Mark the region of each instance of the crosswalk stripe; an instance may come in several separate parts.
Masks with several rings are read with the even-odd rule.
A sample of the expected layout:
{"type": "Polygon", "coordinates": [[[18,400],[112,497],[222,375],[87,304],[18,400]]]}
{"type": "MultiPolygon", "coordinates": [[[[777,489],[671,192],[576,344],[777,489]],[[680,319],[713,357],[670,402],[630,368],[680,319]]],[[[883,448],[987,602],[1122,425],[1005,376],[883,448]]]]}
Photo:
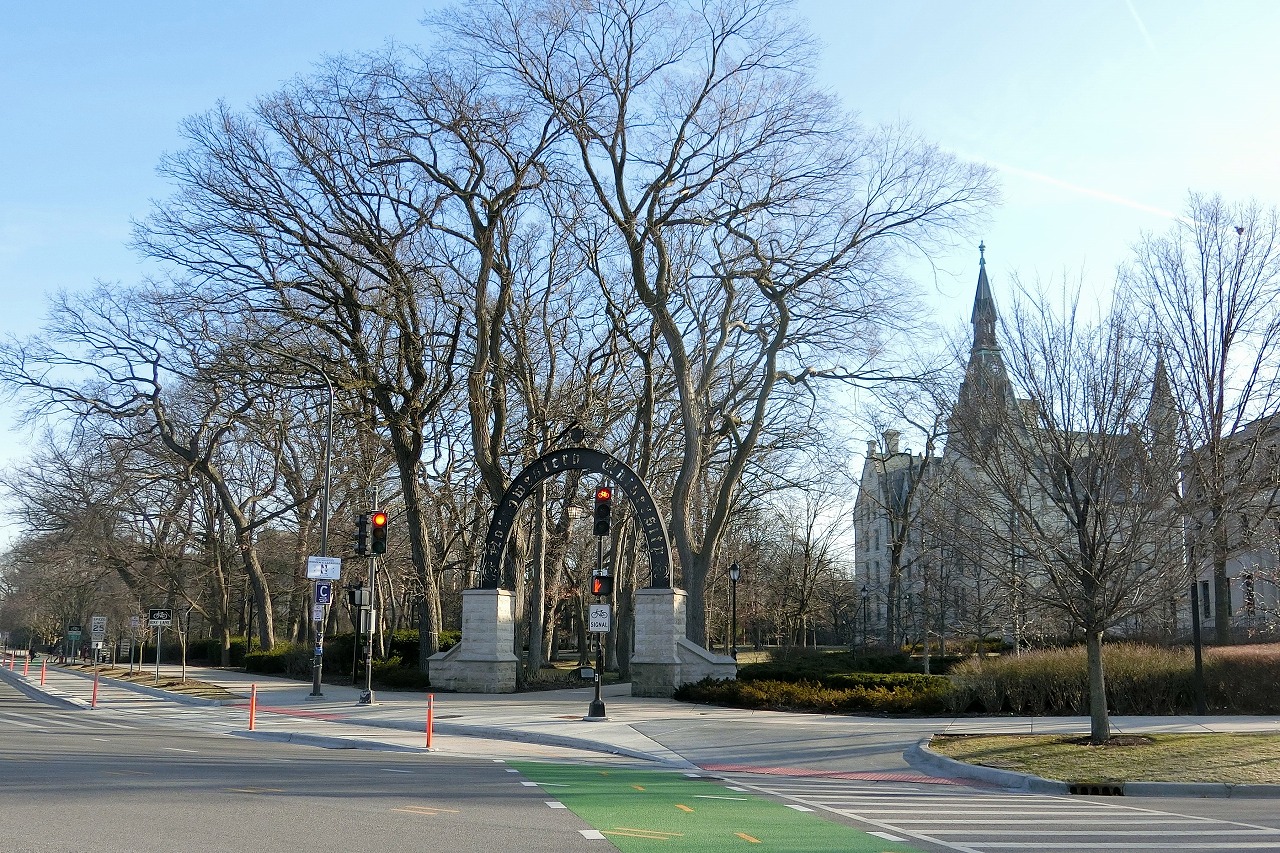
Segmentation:
{"type": "Polygon", "coordinates": [[[1280,851],[1280,830],[1247,823],[1172,813],[1116,801],[1040,794],[984,793],[958,788],[925,790],[903,785],[886,790],[886,785],[859,780],[836,782],[832,780],[776,779],[724,774],[742,786],[868,824],[871,832],[899,833],[964,853],[1054,853],[1063,849],[1078,853],[1113,853],[1117,849],[1171,853],[1186,851],[1280,851]]]}

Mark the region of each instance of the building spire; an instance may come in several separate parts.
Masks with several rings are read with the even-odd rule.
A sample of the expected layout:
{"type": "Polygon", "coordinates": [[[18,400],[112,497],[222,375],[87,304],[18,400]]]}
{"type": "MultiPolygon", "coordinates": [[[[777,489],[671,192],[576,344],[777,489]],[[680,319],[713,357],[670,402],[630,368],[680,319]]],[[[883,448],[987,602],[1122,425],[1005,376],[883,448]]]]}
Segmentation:
{"type": "Polygon", "coordinates": [[[1156,441],[1165,442],[1171,444],[1176,439],[1177,417],[1177,409],[1169,378],[1163,342],[1157,344],[1157,353],[1153,376],[1152,388],[1148,413],[1148,425],[1156,441]]]}
{"type": "Polygon", "coordinates": [[[980,242],[980,266],[977,286],[971,320],[974,328],[973,349],[997,349],[995,333],[997,314],[985,267],[985,244],[980,242]]]}

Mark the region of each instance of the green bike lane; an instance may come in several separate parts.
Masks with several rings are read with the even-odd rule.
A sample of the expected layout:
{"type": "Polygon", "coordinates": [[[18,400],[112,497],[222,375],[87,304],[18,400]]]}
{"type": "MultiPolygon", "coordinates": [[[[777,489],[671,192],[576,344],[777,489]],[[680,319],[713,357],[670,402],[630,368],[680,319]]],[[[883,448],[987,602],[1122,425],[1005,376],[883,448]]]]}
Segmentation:
{"type": "Polygon", "coordinates": [[[817,813],[800,811],[714,779],[688,777],[677,772],[509,761],[510,766],[594,828],[623,853],[640,853],[657,850],[720,853],[755,851],[774,853],[922,853],[919,849],[821,818],[817,813]]]}

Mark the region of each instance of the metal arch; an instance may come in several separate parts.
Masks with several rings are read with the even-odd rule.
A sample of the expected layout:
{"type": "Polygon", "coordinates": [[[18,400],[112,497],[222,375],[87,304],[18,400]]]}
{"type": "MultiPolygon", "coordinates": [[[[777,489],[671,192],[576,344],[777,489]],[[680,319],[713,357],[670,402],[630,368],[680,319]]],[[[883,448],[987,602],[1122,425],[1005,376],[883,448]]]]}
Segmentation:
{"type": "Polygon", "coordinates": [[[670,540],[663,520],[645,483],[627,464],[609,454],[589,448],[571,447],[546,453],[526,466],[507,488],[498,504],[487,531],[480,569],[480,588],[495,589],[500,588],[502,575],[501,569],[507,541],[521,503],[542,481],[568,470],[586,471],[605,475],[628,498],[644,533],[650,566],[650,588],[671,588],[670,540]]]}

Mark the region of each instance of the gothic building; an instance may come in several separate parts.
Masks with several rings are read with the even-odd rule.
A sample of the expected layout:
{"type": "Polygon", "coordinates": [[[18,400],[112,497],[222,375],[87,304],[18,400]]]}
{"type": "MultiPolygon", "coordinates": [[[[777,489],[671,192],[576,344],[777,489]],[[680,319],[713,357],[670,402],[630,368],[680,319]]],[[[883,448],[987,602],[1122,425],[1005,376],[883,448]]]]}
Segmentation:
{"type": "MultiPolygon", "coordinates": [[[[973,329],[968,362],[953,406],[939,435],[927,437],[922,453],[900,448],[901,433],[886,429],[879,442],[869,440],[855,507],[855,561],[861,596],[854,641],[897,647],[929,637],[934,651],[945,651],[948,641],[1020,643],[1032,634],[1055,636],[1069,631],[1068,621],[1033,606],[1029,591],[1037,581],[1036,565],[1045,565],[1045,555],[1024,546],[1022,526],[1036,528],[1042,542],[1045,530],[1062,521],[1055,518],[1053,456],[1037,445],[1042,434],[1036,402],[1017,398],[997,335],[998,314],[986,268],[984,246],[980,246],[978,279],[970,321],[973,329]],[[1012,493],[1007,482],[993,486],[992,471],[1015,478],[1021,468],[1031,472],[1012,493]]],[[[1155,469],[1176,477],[1176,455],[1153,456],[1151,447],[1173,448],[1174,410],[1162,359],[1158,359],[1152,390],[1142,422],[1104,440],[1080,445],[1106,449],[1111,474],[1105,489],[1132,491],[1132,504],[1172,486],[1172,479],[1152,485],[1148,478],[1155,469]]],[[[1151,560],[1167,559],[1166,539],[1176,545],[1179,535],[1174,531],[1149,548],[1151,560]]],[[[1167,504],[1167,491],[1157,499],[1167,504]]]]}

